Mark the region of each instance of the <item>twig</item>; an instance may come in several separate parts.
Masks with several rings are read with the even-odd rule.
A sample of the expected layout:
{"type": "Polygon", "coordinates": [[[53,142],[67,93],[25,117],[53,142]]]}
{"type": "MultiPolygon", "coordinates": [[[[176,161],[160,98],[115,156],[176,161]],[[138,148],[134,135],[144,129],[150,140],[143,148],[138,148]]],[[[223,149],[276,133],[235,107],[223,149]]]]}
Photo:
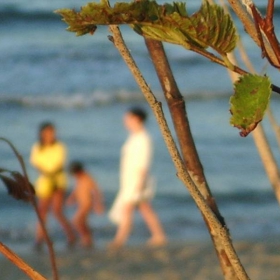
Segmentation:
{"type": "Polygon", "coordinates": [[[278,144],[279,149],[280,147],[280,128],[273,114],[271,109],[269,107],[267,110],[268,117],[273,130],[275,134],[276,139],[278,144]]]}
{"type": "MultiPolygon", "coordinates": [[[[248,12],[246,12],[246,11],[242,5],[243,4],[245,5],[250,13],[252,13],[252,12],[249,6],[254,2],[246,0],[228,0],[228,2],[235,13],[238,17],[242,23],[246,31],[259,47],[261,47],[261,43],[254,23],[248,12]]],[[[278,60],[273,50],[265,38],[264,42],[265,46],[265,48],[270,58],[275,65],[279,64],[278,63],[278,60]]]]}
{"type": "MultiPolygon", "coordinates": [[[[200,48],[193,46],[189,47],[188,45],[188,49],[193,51],[205,57],[211,61],[220,65],[228,69],[229,69],[229,68],[225,61],[216,56],[212,53],[200,48]]],[[[230,69],[230,70],[240,75],[244,75],[249,73],[248,72],[237,66],[232,64],[232,69],[230,69]]],[[[271,86],[272,91],[273,91],[276,93],[280,94],[280,87],[277,86],[273,84],[271,86]]],[[[266,55],[265,55],[268,59],[270,63],[272,63],[276,68],[277,66],[273,64],[273,61],[272,61],[270,56],[266,55]]],[[[261,36],[261,46],[265,46],[261,36]]],[[[267,53],[267,49],[263,47],[265,51],[265,53],[267,53]]]]}
{"type": "MultiPolygon", "coordinates": [[[[269,180],[271,184],[278,202],[280,204],[280,175],[278,169],[277,163],[274,156],[272,151],[268,143],[263,127],[263,126],[260,122],[252,134],[256,147],[259,153],[260,157],[262,161],[269,180]]],[[[239,44],[239,51],[241,55],[242,60],[251,73],[256,73],[255,69],[251,63],[247,54],[243,46],[242,47],[242,42],[240,39],[239,44]]],[[[279,144],[279,129],[271,111],[268,107],[267,112],[270,120],[278,142],[279,144]]],[[[234,63],[237,64],[235,56],[234,58],[234,53],[232,53],[234,63]]],[[[255,9],[256,16],[261,17],[259,13],[255,9]]],[[[234,83],[235,78],[230,75],[234,83]]]]}
{"type": "Polygon", "coordinates": [[[276,35],[275,34],[273,21],[274,11],[274,0],[269,0],[268,3],[267,8],[267,12],[266,16],[264,20],[264,25],[262,28],[269,41],[270,44],[275,54],[278,61],[278,65],[273,64],[271,64],[277,68],[280,68],[279,63],[280,65],[280,51],[279,42],[276,35]]]}
{"type": "Polygon", "coordinates": [[[118,26],[111,25],[110,29],[114,36],[110,38],[120,53],[134,77],[147,101],[152,109],[157,121],[171,157],[176,168],[178,177],[179,177],[188,189],[195,202],[212,227],[221,237],[225,245],[225,249],[234,268],[240,280],[249,279],[249,278],[241,264],[229,237],[227,228],[223,227],[208,205],[188,173],[182,160],[179,152],[171,133],[163,113],[161,105],[157,100],[140,72],[124,42],[118,26]]]}
{"type": "Polygon", "coordinates": [[[25,184],[30,194],[32,206],[34,207],[37,216],[41,227],[42,227],[43,232],[49,252],[51,265],[52,267],[53,278],[54,280],[58,280],[58,272],[56,262],[55,253],[53,247],[52,242],[49,236],[43,220],[42,219],[38,209],[37,203],[30,186],[29,181],[28,175],[26,169],[24,161],[22,157],[13,144],[8,140],[6,138],[0,137],[0,141],[1,140],[5,142],[10,146],[18,160],[22,169],[23,174],[24,176],[25,184]]]}
{"type": "Polygon", "coordinates": [[[249,16],[240,18],[240,15],[242,8],[238,1],[228,0],[235,12],[239,17],[244,25],[245,28],[251,37],[252,37],[260,48],[261,48],[263,57],[266,57],[271,65],[279,69],[280,67],[280,51],[279,42],[275,34],[274,29],[273,21],[274,9],[274,0],[268,0],[266,17],[264,19],[255,5],[252,0],[241,0],[243,4],[244,4],[254,20],[255,29],[251,28],[248,31],[245,24],[249,24],[250,20],[249,16]]]}
{"type": "Polygon", "coordinates": [[[260,47],[262,51],[262,58],[266,57],[271,65],[278,69],[280,68],[279,64],[280,60],[280,55],[277,54],[280,50],[278,46],[279,44],[276,37],[274,33],[274,29],[273,24],[265,19],[263,19],[256,9],[257,8],[253,5],[251,8],[254,19],[257,32],[260,42],[260,47]],[[265,37],[269,42],[275,54],[277,61],[278,59],[278,64],[275,64],[268,53],[267,49],[265,45],[264,38],[262,34],[262,31],[265,35],[265,37]]]}
{"type": "Polygon", "coordinates": [[[6,256],[7,260],[8,259],[20,269],[28,276],[32,279],[35,280],[46,280],[46,278],[41,275],[27,264],[18,256],[11,250],[1,242],[0,243],[0,250],[2,254],[6,256]]]}
{"type": "Polygon", "coordinates": [[[274,0],[268,0],[267,10],[266,17],[266,21],[268,25],[273,25],[273,21],[274,9],[274,0]]]}
{"type": "MultiPolygon", "coordinates": [[[[197,151],[192,135],[191,131],[185,102],[183,97],[181,94],[169,64],[162,42],[145,38],[145,42],[156,71],[163,90],[164,95],[167,102],[178,141],[184,163],[187,169],[207,203],[223,226],[226,226],[225,221],[220,212],[209,187],[197,151]]],[[[219,236],[213,231],[206,218],[202,215],[214,245],[221,267],[225,279],[230,280],[237,279],[235,272],[224,249],[224,245],[219,236]]]]}

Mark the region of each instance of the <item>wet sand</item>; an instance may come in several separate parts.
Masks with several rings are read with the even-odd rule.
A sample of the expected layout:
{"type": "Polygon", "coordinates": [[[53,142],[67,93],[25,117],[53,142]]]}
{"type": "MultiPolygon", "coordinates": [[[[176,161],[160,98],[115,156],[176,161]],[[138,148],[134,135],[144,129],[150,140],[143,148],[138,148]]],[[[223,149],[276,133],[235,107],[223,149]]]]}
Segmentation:
{"type": "MultiPolygon", "coordinates": [[[[212,244],[208,243],[203,243],[173,242],[162,248],[153,249],[144,247],[129,247],[116,252],[109,251],[104,249],[89,250],[77,249],[67,250],[57,253],[57,263],[59,270],[60,279],[65,280],[91,279],[104,280],[162,280],[166,279],[175,280],[187,279],[194,280],[215,280],[224,279],[214,250],[212,244]]],[[[235,243],[235,247],[250,278],[256,280],[280,280],[280,242],[250,242],[240,241],[235,243]]],[[[25,256],[21,256],[26,262],[48,279],[52,279],[47,250],[42,253],[32,252],[25,256]]],[[[29,278],[20,271],[11,263],[3,257],[0,258],[0,279],[13,279],[17,280],[29,278]]]]}

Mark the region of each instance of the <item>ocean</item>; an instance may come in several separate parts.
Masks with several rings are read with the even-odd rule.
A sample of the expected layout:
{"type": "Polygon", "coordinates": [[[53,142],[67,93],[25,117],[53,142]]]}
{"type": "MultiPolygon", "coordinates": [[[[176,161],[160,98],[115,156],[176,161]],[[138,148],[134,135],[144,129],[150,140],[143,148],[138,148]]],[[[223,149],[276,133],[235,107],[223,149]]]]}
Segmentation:
{"type": "MultiPolygon", "coordinates": [[[[109,32],[106,27],[100,27],[94,36],[77,37],[73,34],[65,31],[66,26],[53,11],[62,7],[77,8],[88,1],[62,0],[55,1],[43,0],[0,0],[0,127],[1,135],[12,141],[24,158],[31,181],[34,181],[37,175],[29,163],[30,148],[37,138],[37,126],[44,120],[53,121],[57,126],[59,138],[68,146],[68,160],[78,159],[83,161],[88,170],[96,179],[104,195],[108,211],[118,190],[118,175],[120,147],[127,136],[122,124],[123,113],[131,106],[136,104],[144,107],[150,111],[130,73],[111,42],[107,38],[109,32]]],[[[251,137],[241,138],[237,130],[229,125],[229,98],[233,90],[227,72],[220,67],[180,47],[165,44],[165,47],[178,84],[186,100],[187,108],[193,134],[209,184],[232,235],[233,240],[252,239],[266,240],[280,235],[280,210],[251,137]]],[[[154,158],[152,170],[157,182],[157,193],[153,203],[170,240],[195,241],[210,239],[200,214],[186,189],[178,179],[155,120],[150,112],[148,127],[155,144],[154,158]]],[[[24,250],[28,252],[33,243],[36,218],[31,206],[14,200],[8,196],[5,188],[1,183],[0,194],[0,240],[16,251],[24,250]]],[[[163,100],[161,90],[142,38],[126,27],[122,27],[123,34],[131,52],[156,96],[161,100],[169,123],[171,124],[167,108],[163,100]]],[[[97,244],[102,249],[113,237],[116,228],[111,224],[106,215],[100,216],[91,215],[90,220],[91,226],[95,228],[95,236],[97,244]]],[[[238,26],[245,46],[257,70],[270,75],[273,81],[277,81],[276,73],[260,56],[260,52],[251,40],[247,37],[239,24],[238,26]]],[[[19,165],[6,143],[0,143],[0,167],[19,171],[19,165]]],[[[134,230],[129,241],[129,245],[138,245],[145,241],[149,235],[140,216],[136,213],[134,230]]],[[[49,230],[57,248],[63,248],[64,238],[55,220],[50,216],[49,230]]],[[[266,118],[263,123],[276,158],[279,163],[279,148],[266,118]]],[[[271,107],[279,120],[279,98],[275,93],[271,107]]],[[[187,1],[187,7],[193,12],[199,7],[200,1],[187,1]]],[[[280,26],[279,6],[276,10],[275,27],[280,26]]],[[[66,208],[69,219],[73,213],[74,208],[66,208]]],[[[69,189],[73,188],[73,182],[70,178],[69,189]]]]}

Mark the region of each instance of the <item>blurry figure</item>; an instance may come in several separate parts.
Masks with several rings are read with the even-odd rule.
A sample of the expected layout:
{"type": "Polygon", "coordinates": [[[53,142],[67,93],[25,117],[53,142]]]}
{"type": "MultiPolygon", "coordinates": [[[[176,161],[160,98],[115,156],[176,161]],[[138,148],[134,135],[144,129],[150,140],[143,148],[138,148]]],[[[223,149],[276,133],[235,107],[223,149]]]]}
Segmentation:
{"type": "MultiPolygon", "coordinates": [[[[35,184],[36,190],[36,194],[38,198],[38,203],[39,213],[44,223],[46,224],[48,212],[51,206],[54,215],[62,227],[67,237],[68,245],[72,245],[75,241],[74,231],[72,229],[70,224],[64,215],[63,210],[64,201],[67,182],[66,174],[64,171],[64,167],[66,159],[66,150],[65,145],[56,139],[56,132],[54,124],[47,122],[41,124],[39,131],[39,141],[33,145],[31,152],[30,161],[33,166],[37,169],[40,175],[35,184]]],[[[38,250],[44,241],[44,236],[43,231],[39,223],[38,224],[36,230],[36,242],[35,244],[38,250]]]]}
{"type": "Polygon", "coordinates": [[[143,218],[151,233],[151,237],[147,244],[151,246],[159,246],[164,245],[167,241],[164,231],[156,214],[154,211],[150,202],[153,196],[153,189],[151,177],[149,175],[152,153],[152,143],[149,135],[145,128],[146,113],[140,108],[133,108],[124,115],[124,125],[130,133],[130,135],[123,146],[121,151],[120,172],[120,189],[111,209],[109,213],[109,218],[118,225],[117,231],[114,240],[109,244],[109,248],[116,249],[124,245],[130,234],[132,226],[134,210],[138,208],[143,218]]]}
{"type": "Polygon", "coordinates": [[[90,228],[88,224],[88,217],[92,209],[96,214],[100,214],[104,213],[104,206],[102,196],[97,184],[94,179],[90,174],[85,171],[83,165],[79,162],[75,162],[70,163],[69,171],[74,177],[76,181],[76,185],[74,189],[70,195],[67,200],[67,204],[77,204],[77,209],[74,215],[72,220],[73,224],[80,236],[81,240],[81,245],[84,247],[92,247],[93,243],[92,234],[90,228]]]}

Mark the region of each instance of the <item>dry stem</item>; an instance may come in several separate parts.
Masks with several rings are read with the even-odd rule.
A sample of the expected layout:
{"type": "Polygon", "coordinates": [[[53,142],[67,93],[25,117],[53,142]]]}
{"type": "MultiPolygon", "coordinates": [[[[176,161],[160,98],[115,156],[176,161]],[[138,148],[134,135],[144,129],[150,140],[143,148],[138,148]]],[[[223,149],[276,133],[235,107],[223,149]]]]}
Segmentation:
{"type": "Polygon", "coordinates": [[[13,263],[20,269],[28,276],[32,279],[35,280],[46,280],[46,278],[41,275],[32,268],[27,264],[18,256],[6,246],[2,243],[0,241],[0,250],[3,255],[13,263]]]}
{"type": "Polygon", "coordinates": [[[241,264],[230,239],[227,228],[223,227],[208,205],[188,173],[182,160],[163,113],[161,103],[157,101],[154,95],[140,72],[124,42],[118,26],[112,25],[111,24],[110,29],[114,36],[110,38],[110,39],[118,50],[132,73],[141,90],[154,113],[169,152],[177,171],[178,176],[186,186],[197,205],[209,223],[221,238],[224,243],[226,251],[239,279],[241,280],[249,278],[241,264]]]}
{"type": "MultiPolygon", "coordinates": [[[[53,247],[52,242],[48,234],[47,230],[39,212],[36,200],[31,189],[26,169],[23,158],[22,157],[14,146],[10,141],[5,138],[0,137],[0,141],[1,140],[5,142],[10,146],[18,160],[22,169],[23,175],[24,175],[25,183],[30,194],[32,206],[34,207],[38,219],[43,231],[49,252],[50,260],[52,268],[53,278],[54,280],[58,280],[58,272],[56,263],[55,254],[53,247]]],[[[15,260],[16,258],[18,256],[15,256],[15,260]]]]}
{"type": "MultiPolygon", "coordinates": [[[[235,13],[238,17],[242,23],[246,31],[259,47],[261,47],[261,42],[258,35],[255,25],[250,15],[245,9],[242,4],[243,4],[244,0],[228,0],[228,2],[235,13]]],[[[267,41],[265,37],[263,41],[265,48],[270,58],[275,65],[278,65],[278,60],[273,50],[270,45],[267,41]]],[[[248,6],[246,8],[250,9],[248,6]]]]}

